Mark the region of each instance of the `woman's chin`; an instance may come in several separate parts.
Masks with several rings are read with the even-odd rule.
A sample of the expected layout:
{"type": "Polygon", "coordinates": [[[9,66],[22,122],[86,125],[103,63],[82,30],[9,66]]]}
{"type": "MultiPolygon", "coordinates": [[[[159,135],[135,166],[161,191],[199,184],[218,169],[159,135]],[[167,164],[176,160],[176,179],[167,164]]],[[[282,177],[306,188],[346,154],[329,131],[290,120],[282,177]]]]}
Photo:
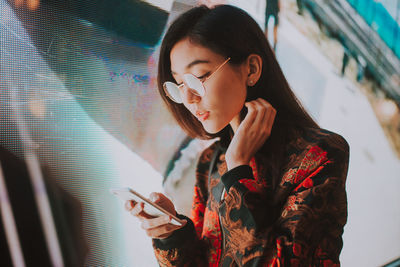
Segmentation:
{"type": "Polygon", "coordinates": [[[208,132],[210,134],[215,134],[221,131],[226,125],[224,126],[225,125],[220,126],[222,125],[216,125],[206,121],[202,123],[203,126],[207,133],[208,132]]]}

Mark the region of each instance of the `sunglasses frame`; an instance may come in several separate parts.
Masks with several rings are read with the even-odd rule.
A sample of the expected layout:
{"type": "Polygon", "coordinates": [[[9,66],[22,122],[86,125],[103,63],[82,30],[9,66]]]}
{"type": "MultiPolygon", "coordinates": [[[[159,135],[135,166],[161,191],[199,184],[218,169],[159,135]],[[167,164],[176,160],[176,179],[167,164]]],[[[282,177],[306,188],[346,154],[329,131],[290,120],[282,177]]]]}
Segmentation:
{"type": "MultiPolygon", "coordinates": [[[[195,88],[188,88],[188,90],[191,90],[191,93],[197,96],[201,96],[202,97],[204,96],[206,92],[205,88],[204,83],[208,80],[220,69],[232,58],[228,57],[225,61],[218,66],[215,70],[202,81],[202,80],[198,78],[194,75],[190,73],[185,73],[184,76],[189,75],[193,77],[194,79],[199,81],[202,87],[203,88],[201,88],[204,93],[204,94],[199,93],[197,89],[195,88]]],[[[163,83],[163,89],[165,93],[170,99],[176,103],[181,104],[183,103],[182,99],[174,99],[170,93],[167,88],[168,83],[169,84],[176,87],[178,93],[181,87],[185,86],[185,82],[179,85],[173,82],[168,81],[163,83]]]]}

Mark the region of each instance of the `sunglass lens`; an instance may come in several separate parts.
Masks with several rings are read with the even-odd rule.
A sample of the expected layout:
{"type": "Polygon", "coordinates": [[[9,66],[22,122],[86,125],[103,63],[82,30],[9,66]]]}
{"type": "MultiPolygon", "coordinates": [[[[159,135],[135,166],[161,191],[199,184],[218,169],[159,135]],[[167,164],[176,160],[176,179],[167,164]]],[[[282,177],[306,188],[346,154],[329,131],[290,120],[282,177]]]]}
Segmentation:
{"type": "Polygon", "coordinates": [[[191,74],[185,74],[183,77],[187,86],[191,89],[192,89],[192,92],[200,96],[204,96],[204,88],[202,83],[198,78],[191,74]]]}
{"type": "Polygon", "coordinates": [[[163,87],[167,95],[174,101],[178,103],[182,103],[181,98],[178,86],[175,84],[171,82],[165,82],[163,87]]]}

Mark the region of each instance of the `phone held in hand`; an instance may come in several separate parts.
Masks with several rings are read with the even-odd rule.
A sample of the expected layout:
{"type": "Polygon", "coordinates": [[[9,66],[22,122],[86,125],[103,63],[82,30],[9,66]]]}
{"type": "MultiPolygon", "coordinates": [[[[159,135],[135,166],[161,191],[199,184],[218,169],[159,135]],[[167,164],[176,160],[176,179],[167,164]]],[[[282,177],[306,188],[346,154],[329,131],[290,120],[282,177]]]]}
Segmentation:
{"type": "Polygon", "coordinates": [[[163,208],[152,201],[150,199],[146,198],[137,192],[130,188],[126,187],[127,188],[111,188],[110,191],[113,194],[119,197],[121,200],[126,201],[132,200],[138,202],[143,202],[144,204],[144,212],[152,216],[157,217],[165,215],[167,215],[171,217],[171,219],[170,223],[176,225],[180,226],[183,225],[183,221],[164,209],[163,208]]]}

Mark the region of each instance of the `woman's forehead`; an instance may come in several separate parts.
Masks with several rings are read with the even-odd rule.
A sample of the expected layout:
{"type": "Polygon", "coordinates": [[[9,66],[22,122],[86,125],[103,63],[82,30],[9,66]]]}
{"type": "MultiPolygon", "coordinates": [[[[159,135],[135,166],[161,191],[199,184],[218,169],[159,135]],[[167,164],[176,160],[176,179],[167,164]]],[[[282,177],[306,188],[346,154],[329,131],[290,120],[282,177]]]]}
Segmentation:
{"type": "Polygon", "coordinates": [[[175,44],[170,53],[171,69],[171,73],[183,73],[189,70],[193,67],[197,65],[211,65],[218,61],[218,60],[223,57],[219,55],[207,48],[189,41],[185,39],[175,44]]]}

